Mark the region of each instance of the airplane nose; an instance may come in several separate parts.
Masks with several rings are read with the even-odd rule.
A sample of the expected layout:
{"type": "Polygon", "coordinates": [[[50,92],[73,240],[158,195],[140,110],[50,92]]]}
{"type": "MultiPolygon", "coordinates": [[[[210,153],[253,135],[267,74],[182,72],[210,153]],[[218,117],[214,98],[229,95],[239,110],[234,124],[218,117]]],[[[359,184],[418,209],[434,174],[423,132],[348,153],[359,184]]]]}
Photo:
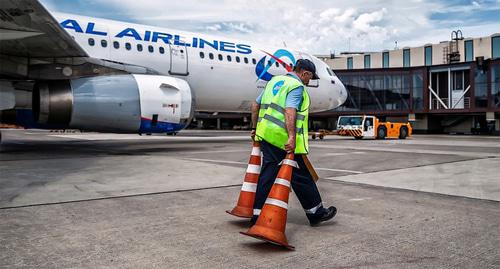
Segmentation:
{"type": "Polygon", "coordinates": [[[342,105],[347,100],[348,94],[347,90],[343,84],[341,84],[340,95],[339,100],[340,98],[340,104],[338,105],[342,105]]]}
{"type": "Polygon", "coordinates": [[[334,109],[344,104],[347,99],[348,95],[346,88],[338,78],[335,78],[332,82],[332,87],[331,89],[333,94],[336,98],[333,99],[331,103],[331,109],[334,109]]]}

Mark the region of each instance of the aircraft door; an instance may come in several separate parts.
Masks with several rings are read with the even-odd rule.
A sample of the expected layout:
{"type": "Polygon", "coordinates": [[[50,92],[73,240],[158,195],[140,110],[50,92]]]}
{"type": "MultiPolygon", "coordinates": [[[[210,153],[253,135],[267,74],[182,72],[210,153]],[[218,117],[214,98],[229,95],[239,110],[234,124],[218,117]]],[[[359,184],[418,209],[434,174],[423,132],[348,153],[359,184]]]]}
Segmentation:
{"type": "Polygon", "coordinates": [[[174,75],[179,75],[186,76],[189,74],[188,69],[188,55],[187,46],[183,45],[178,45],[170,44],[170,69],[169,74],[174,75]]]}

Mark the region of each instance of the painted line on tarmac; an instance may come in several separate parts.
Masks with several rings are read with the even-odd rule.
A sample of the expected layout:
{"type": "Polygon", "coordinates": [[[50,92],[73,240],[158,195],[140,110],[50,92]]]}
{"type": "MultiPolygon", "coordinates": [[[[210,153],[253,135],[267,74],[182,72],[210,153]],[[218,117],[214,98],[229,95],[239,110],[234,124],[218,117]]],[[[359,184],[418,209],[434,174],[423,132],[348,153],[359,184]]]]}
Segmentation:
{"type": "MultiPolygon", "coordinates": [[[[414,168],[421,168],[425,167],[432,166],[447,164],[466,162],[478,160],[496,159],[498,158],[490,157],[484,157],[482,158],[475,158],[463,160],[456,160],[443,162],[428,164],[418,165],[405,167],[401,167],[388,169],[372,171],[362,172],[364,174],[369,174],[382,172],[393,171],[397,171],[414,168]]],[[[351,175],[340,175],[342,176],[338,176],[328,177],[324,179],[341,182],[351,182],[349,181],[343,181],[339,178],[350,176],[351,175]]]]}
{"type": "Polygon", "coordinates": [[[341,156],[345,155],[360,154],[366,154],[366,152],[358,151],[354,151],[356,152],[352,152],[336,153],[328,153],[324,155],[326,156],[341,156]]]}
{"type": "Polygon", "coordinates": [[[338,172],[344,172],[356,174],[362,174],[365,173],[361,171],[347,170],[341,169],[325,168],[315,168],[315,170],[331,171],[338,172]]]}
{"type": "MultiPolygon", "coordinates": [[[[223,163],[230,164],[242,164],[246,165],[249,163],[243,162],[230,161],[220,160],[205,159],[193,158],[183,158],[184,160],[199,161],[207,162],[220,163],[225,164],[223,163]]],[[[338,172],[345,172],[355,174],[360,174],[365,173],[360,171],[347,170],[343,169],[325,168],[315,168],[315,170],[331,171],[338,172]]]]}
{"type": "Polygon", "coordinates": [[[215,189],[220,189],[234,187],[241,187],[243,184],[233,184],[231,185],[226,185],[210,187],[199,188],[189,189],[185,189],[169,191],[158,192],[146,193],[132,194],[128,195],[114,196],[94,198],[86,199],[75,200],[55,202],[43,203],[24,205],[1,207],[0,206],[0,210],[4,210],[13,209],[33,207],[42,206],[59,205],[64,204],[84,202],[88,202],[95,201],[116,199],[123,198],[129,198],[145,196],[159,195],[173,193],[178,193],[194,191],[210,190],[215,189]]]}
{"type": "Polygon", "coordinates": [[[180,142],[203,141],[211,142],[212,141],[251,141],[250,137],[244,136],[214,136],[210,137],[194,136],[150,136],[144,135],[142,136],[130,134],[96,134],[78,135],[71,134],[67,135],[47,135],[51,137],[62,138],[67,138],[79,140],[94,141],[109,141],[132,140],[141,140],[146,141],[155,140],[176,141],[180,142]]]}
{"type": "Polygon", "coordinates": [[[196,161],[209,162],[218,163],[235,164],[242,164],[246,165],[249,163],[243,162],[230,161],[220,160],[205,159],[193,158],[181,158],[185,160],[196,161]]]}
{"type": "Polygon", "coordinates": [[[244,152],[251,152],[248,150],[228,150],[214,151],[209,150],[205,151],[183,151],[178,153],[185,154],[197,154],[214,153],[227,153],[244,152]]]}
{"type": "Polygon", "coordinates": [[[313,148],[331,149],[335,149],[350,150],[348,149],[356,150],[360,150],[382,152],[404,153],[421,154],[448,155],[452,155],[463,156],[484,158],[485,157],[500,157],[500,154],[496,153],[474,152],[458,151],[436,150],[431,150],[409,149],[403,149],[391,148],[380,146],[365,147],[361,146],[345,145],[346,146],[326,145],[309,145],[313,148]]]}

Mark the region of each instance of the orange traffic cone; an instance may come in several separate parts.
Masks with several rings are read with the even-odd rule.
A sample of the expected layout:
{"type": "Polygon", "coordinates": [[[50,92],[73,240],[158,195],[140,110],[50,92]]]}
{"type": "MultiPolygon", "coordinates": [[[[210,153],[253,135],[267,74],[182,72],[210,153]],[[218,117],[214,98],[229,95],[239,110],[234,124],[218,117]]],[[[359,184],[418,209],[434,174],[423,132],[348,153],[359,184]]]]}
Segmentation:
{"type": "Polygon", "coordinates": [[[253,207],[255,198],[255,194],[256,190],[261,167],[261,157],[260,142],[254,141],[249,163],[247,168],[246,173],[237,204],[231,211],[225,211],[228,213],[235,216],[245,218],[251,218],[253,215],[253,207]]]}
{"type": "Polygon", "coordinates": [[[293,167],[298,167],[297,163],[294,159],[294,153],[289,153],[283,161],[277,177],[267,198],[255,225],[250,228],[247,232],[241,232],[242,234],[282,246],[292,250],[296,248],[288,244],[285,232],[287,217],[288,202],[290,190],[293,167]]]}

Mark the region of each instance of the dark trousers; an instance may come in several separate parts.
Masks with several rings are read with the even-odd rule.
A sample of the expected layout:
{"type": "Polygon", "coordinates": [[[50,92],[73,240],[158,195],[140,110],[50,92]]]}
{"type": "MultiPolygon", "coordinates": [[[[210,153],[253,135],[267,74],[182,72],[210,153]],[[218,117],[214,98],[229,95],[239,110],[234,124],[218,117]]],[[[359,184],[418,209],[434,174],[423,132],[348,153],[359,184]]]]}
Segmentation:
{"type": "MultiPolygon", "coordinates": [[[[273,184],[276,178],[280,168],[279,163],[287,156],[285,151],[266,142],[267,141],[261,141],[261,149],[263,156],[262,166],[256,191],[256,195],[254,205],[254,219],[255,221],[266,200],[273,184]]],[[[295,160],[298,164],[299,168],[294,168],[292,176],[291,185],[301,204],[305,211],[308,218],[311,219],[315,217],[314,214],[323,210],[321,197],[317,187],[310,173],[307,168],[301,155],[295,155],[295,160]]]]}

